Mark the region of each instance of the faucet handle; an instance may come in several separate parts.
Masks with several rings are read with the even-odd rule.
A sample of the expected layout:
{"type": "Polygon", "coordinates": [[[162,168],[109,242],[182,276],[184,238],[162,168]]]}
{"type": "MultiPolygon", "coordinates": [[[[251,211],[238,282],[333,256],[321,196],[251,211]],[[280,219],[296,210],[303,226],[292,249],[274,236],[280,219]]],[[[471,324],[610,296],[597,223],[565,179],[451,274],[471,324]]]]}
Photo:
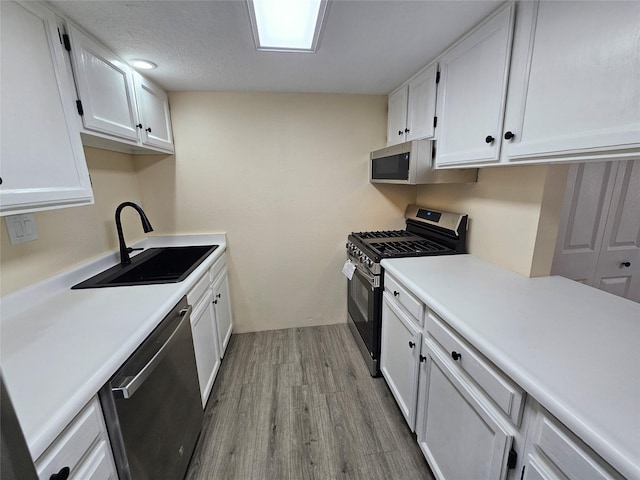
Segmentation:
{"type": "Polygon", "coordinates": [[[134,251],[140,251],[145,249],[141,247],[139,248],[137,248],[127,247],[126,249],[127,253],[132,253],[134,251]]]}

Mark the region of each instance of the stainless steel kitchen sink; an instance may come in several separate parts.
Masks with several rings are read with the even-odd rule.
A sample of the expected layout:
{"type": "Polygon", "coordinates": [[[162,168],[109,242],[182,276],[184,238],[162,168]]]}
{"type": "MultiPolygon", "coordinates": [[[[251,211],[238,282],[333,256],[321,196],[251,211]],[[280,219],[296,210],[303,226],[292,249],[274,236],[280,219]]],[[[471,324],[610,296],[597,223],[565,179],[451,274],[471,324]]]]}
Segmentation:
{"type": "Polygon", "coordinates": [[[72,289],[94,288],[124,286],[175,283],[182,281],[192,272],[216,249],[219,245],[205,245],[203,246],[188,246],[151,248],[131,258],[131,263],[127,265],[118,264],[84,281],[73,286],[72,289]]]}

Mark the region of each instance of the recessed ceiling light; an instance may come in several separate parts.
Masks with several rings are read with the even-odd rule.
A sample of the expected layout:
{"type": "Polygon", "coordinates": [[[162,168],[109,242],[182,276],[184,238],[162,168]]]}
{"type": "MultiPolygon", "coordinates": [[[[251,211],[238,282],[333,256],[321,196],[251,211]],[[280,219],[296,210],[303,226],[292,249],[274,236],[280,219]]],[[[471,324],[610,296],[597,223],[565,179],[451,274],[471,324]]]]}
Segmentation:
{"type": "Polygon", "coordinates": [[[324,19],[328,4],[328,0],[247,0],[250,19],[255,43],[258,50],[289,52],[313,52],[317,50],[324,19]]]}
{"type": "Polygon", "coordinates": [[[149,70],[157,68],[157,64],[154,63],[150,61],[141,59],[134,59],[129,62],[129,63],[132,67],[145,70],[149,70]]]}

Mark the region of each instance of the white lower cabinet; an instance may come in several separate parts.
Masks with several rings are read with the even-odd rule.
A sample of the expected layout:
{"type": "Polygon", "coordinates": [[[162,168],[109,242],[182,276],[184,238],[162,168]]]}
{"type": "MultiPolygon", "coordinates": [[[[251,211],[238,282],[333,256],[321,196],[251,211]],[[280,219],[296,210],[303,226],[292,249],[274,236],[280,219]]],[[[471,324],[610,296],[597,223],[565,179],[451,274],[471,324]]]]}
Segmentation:
{"type": "Polygon", "coordinates": [[[381,371],[409,426],[416,434],[418,443],[436,478],[440,480],[619,480],[625,478],[546,410],[541,405],[448,324],[446,317],[440,317],[395,278],[385,272],[382,322],[381,371]]]}
{"type": "Polygon", "coordinates": [[[202,299],[193,310],[191,317],[191,324],[199,383],[203,408],[205,407],[215,379],[221,363],[221,357],[219,353],[219,345],[215,321],[216,319],[213,304],[213,295],[210,289],[207,289],[206,293],[202,299]]]}
{"type": "Polygon", "coordinates": [[[621,476],[601,458],[536,402],[532,402],[531,408],[533,412],[530,429],[524,453],[525,457],[522,473],[524,480],[623,480],[621,476]]]}
{"type": "Polygon", "coordinates": [[[60,435],[35,462],[36,469],[39,479],[46,480],[53,478],[65,478],[65,471],[71,480],[117,480],[117,475],[103,416],[98,398],[94,397],[70,423],[60,435]],[[59,473],[61,477],[54,477],[59,473]]]}
{"type": "MultiPolygon", "coordinates": [[[[232,334],[233,328],[233,320],[227,270],[226,262],[218,275],[213,279],[212,289],[214,296],[213,302],[215,313],[219,344],[220,358],[223,357],[232,334]]],[[[210,271],[213,273],[216,266],[210,271]]]]}
{"type": "Polygon", "coordinates": [[[223,254],[213,265],[196,283],[187,295],[188,301],[193,307],[191,318],[191,323],[197,370],[203,408],[206,404],[210,394],[233,329],[233,325],[225,255],[223,254]]]}
{"type": "Polygon", "coordinates": [[[455,361],[450,358],[429,338],[425,338],[422,347],[422,354],[426,359],[422,366],[420,376],[420,391],[418,404],[419,418],[417,430],[418,442],[436,477],[441,480],[450,479],[464,479],[485,480],[505,479],[509,468],[508,462],[509,454],[513,441],[513,433],[497,413],[489,400],[463,375],[456,371],[455,361]]]}
{"type": "Polygon", "coordinates": [[[415,427],[418,375],[419,353],[421,341],[421,331],[414,318],[403,311],[392,295],[386,291],[383,295],[383,305],[381,343],[381,371],[394,397],[410,428],[413,432],[415,427]]]}

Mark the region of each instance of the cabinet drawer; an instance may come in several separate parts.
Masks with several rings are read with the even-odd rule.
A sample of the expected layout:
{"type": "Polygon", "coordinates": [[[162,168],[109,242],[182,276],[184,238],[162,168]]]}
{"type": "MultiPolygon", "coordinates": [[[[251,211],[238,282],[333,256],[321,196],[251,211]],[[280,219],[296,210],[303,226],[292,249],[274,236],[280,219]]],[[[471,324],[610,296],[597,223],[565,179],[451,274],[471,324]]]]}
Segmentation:
{"type": "Polygon", "coordinates": [[[388,274],[385,274],[384,281],[385,285],[384,289],[414,317],[420,327],[423,327],[423,315],[424,307],[423,303],[405,288],[398,283],[395,279],[388,274]]]}
{"type": "Polygon", "coordinates": [[[426,316],[426,329],[428,334],[448,353],[449,357],[454,359],[456,365],[470,376],[472,380],[480,386],[495,403],[510,419],[515,426],[519,425],[524,404],[524,392],[515,384],[486,360],[439,319],[433,312],[429,311],[426,316]]]}
{"type": "Polygon", "coordinates": [[[210,282],[214,282],[226,265],[226,257],[224,253],[223,254],[214,264],[211,268],[209,272],[210,272],[210,282]]]}
{"type": "Polygon", "coordinates": [[[36,469],[40,479],[47,480],[54,474],[59,472],[64,467],[69,467],[71,475],[75,475],[75,471],[80,461],[95,441],[101,434],[103,427],[102,414],[98,400],[94,398],[79,414],[36,462],[36,469]]]}
{"type": "Polygon", "coordinates": [[[209,273],[205,273],[196,283],[187,295],[188,302],[196,309],[198,302],[203,296],[206,292],[210,284],[209,273]]]}
{"type": "Polygon", "coordinates": [[[568,480],[622,480],[622,477],[594,452],[553,418],[542,413],[537,416],[537,425],[534,443],[568,480]]]}
{"type": "Polygon", "coordinates": [[[71,480],[114,480],[117,478],[109,447],[105,440],[101,440],[93,450],[85,462],[79,468],[76,474],[71,476],[71,480]]]}

